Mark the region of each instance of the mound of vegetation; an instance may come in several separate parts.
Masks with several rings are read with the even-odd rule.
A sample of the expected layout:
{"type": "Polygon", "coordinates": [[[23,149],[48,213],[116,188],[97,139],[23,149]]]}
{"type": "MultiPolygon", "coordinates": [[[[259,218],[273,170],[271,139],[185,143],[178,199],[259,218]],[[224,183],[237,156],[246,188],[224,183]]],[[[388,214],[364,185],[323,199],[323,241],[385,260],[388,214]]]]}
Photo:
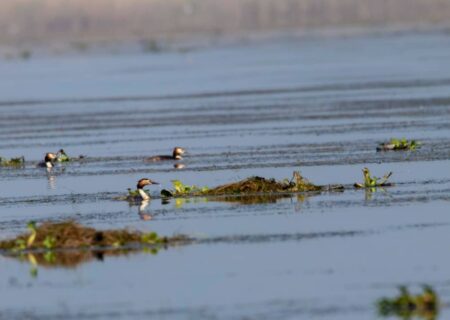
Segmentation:
{"type": "Polygon", "coordinates": [[[378,312],[381,316],[388,317],[396,316],[403,319],[420,318],[431,320],[437,317],[440,306],[438,295],[436,293],[430,286],[424,286],[422,291],[423,292],[417,295],[412,295],[406,287],[399,287],[400,292],[399,295],[393,298],[382,298],[377,302],[378,312]]]}
{"type": "Polygon", "coordinates": [[[186,243],[191,240],[185,236],[161,237],[153,232],[149,233],[145,233],[138,231],[133,231],[125,229],[111,230],[97,230],[93,228],[83,226],[72,221],[53,223],[49,222],[36,226],[34,222],[30,222],[28,225],[29,232],[8,240],[0,241],[0,250],[7,251],[20,252],[38,250],[70,249],[109,248],[122,248],[132,246],[167,245],[186,243]]]}
{"type": "Polygon", "coordinates": [[[420,147],[420,142],[419,142],[415,140],[399,139],[393,138],[388,142],[382,143],[377,147],[377,151],[394,151],[407,150],[411,150],[409,151],[415,150],[420,147]]]}
{"type": "Polygon", "coordinates": [[[306,179],[301,176],[299,172],[294,172],[293,177],[291,180],[286,179],[281,181],[255,176],[236,182],[223,185],[210,189],[206,187],[200,188],[196,186],[188,186],[183,184],[177,180],[173,181],[174,186],[174,190],[162,190],[160,194],[164,197],[197,196],[215,196],[238,195],[267,194],[295,192],[321,191],[326,187],[314,185],[306,179]]]}

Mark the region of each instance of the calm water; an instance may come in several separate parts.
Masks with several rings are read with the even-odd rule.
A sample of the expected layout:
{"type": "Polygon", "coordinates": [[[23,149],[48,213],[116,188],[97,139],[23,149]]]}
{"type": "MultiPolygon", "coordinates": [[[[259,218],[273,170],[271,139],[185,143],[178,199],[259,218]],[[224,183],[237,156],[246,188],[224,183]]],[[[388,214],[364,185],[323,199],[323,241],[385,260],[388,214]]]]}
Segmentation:
{"type": "MultiPolygon", "coordinates": [[[[396,295],[398,285],[405,284],[416,290],[423,282],[433,285],[444,302],[450,301],[450,260],[446,243],[450,243],[450,36],[434,33],[344,38],[304,39],[286,38],[180,53],[39,57],[26,61],[0,61],[0,157],[26,156],[26,168],[17,169],[0,168],[0,238],[8,238],[24,231],[27,222],[72,219],[97,228],[130,228],[155,231],[165,235],[183,233],[202,240],[197,244],[160,251],[157,255],[138,253],[92,260],[73,268],[39,267],[37,278],[30,277],[30,264],[0,256],[0,318],[11,319],[267,319],[377,319],[374,303],[379,297],[396,295]],[[377,177],[392,170],[395,187],[373,193],[351,190],[345,192],[283,198],[272,202],[247,204],[204,199],[164,202],[155,197],[146,209],[112,200],[145,176],[163,184],[149,189],[156,195],[176,178],[188,184],[213,186],[256,175],[280,179],[289,178],[296,169],[316,184],[353,183],[362,180],[361,168],[368,166],[377,177]],[[423,141],[423,147],[415,152],[376,153],[377,144],[392,137],[406,137],[423,141]],[[87,155],[83,161],[61,165],[49,172],[35,166],[44,153],[62,148],[71,156],[87,155]],[[184,170],[175,170],[173,163],[151,164],[142,161],[146,156],[169,153],[176,144],[188,149],[184,170]],[[142,221],[142,213],[153,216],[151,221],[142,221]]],[[[450,316],[444,307],[439,319],[450,316]]]]}

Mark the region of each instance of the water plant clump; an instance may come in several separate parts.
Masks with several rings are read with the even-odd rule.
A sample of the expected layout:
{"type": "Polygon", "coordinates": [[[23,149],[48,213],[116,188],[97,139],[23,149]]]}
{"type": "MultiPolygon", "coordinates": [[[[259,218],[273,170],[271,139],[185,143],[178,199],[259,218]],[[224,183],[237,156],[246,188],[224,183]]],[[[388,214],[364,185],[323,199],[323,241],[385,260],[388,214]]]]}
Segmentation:
{"type": "Polygon", "coordinates": [[[382,143],[377,147],[377,151],[392,151],[407,150],[411,151],[415,150],[420,147],[421,143],[415,140],[399,139],[393,138],[388,142],[382,143]]]}
{"type": "Polygon", "coordinates": [[[28,224],[29,232],[18,236],[13,239],[0,241],[0,250],[8,252],[20,252],[38,250],[73,249],[106,248],[121,248],[131,246],[166,245],[189,242],[189,238],[185,236],[162,237],[153,232],[149,233],[145,233],[138,231],[133,231],[125,229],[111,230],[97,230],[93,228],[83,226],[73,221],[68,221],[56,223],[47,222],[37,226],[33,221],[28,224]]]}
{"type": "Polygon", "coordinates": [[[60,149],[57,154],[57,159],[56,157],[57,162],[67,162],[71,161],[71,159],[66,153],[63,149],[60,149]]]}
{"type": "Polygon", "coordinates": [[[5,167],[21,167],[25,165],[25,159],[22,155],[22,157],[20,157],[8,159],[0,157],[0,166],[5,167]]]}
{"type": "MultiPolygon", "coordinates": [[[[133,189],[129,188],[127,190],[128,194],[124,196],[120,196],[113,198],[116,200],[122,200],[127,201],[133,203],[141,202],[142,198],[138,190],[137,189],[133,189]]],[[[148,191],[146,190],[142,190],[145,192],[148,194],[148,191]]]]}
{"type": "Polygon", "coordinates": [[[172,180],[173,190],[169,190],[163,189],[161,192],[161,196],[166,197],[170,197],[189,196],[193,196],[197,195],[199,196],[203,195],[207,195],[209,188],[207,187],[198,187],[194,185],[187,185],[183,184],[180,180],[172,180]]]}
{"type": "Polygon", "coordinates": [[[388,182],[388,180],[391,176],[393,172],[390,172],[386,174],[381,178],[376,177],[371,175],[370,171],[367,167],[362,170],[363,172],[364,182],[362,183],[356,183],[355,182],[354,187],[359,188],[367,188],[386,187],[391,186],[394,184],[388,182]]]}
{"type": "Polygon", "coordinates": [[[191,196],[215,196],[238,195],[266,194],[294,192],[320,191],[326,189],[322,186],[318,186],[313,184],[306,179],[298,172],[294,172],[293,177],[291,180],[286,179],[281,181],[255,176],[236,182],[223,185],[210,189],[206,187],[200,188],[193,186],[186,186],[177,180],[173,181],[174,186],[174,190],[162,190],[160,194],[164,197],[191,196]]]}
{"type": "Polygon", "coordinates": [[[251,177],[237,182],[219,186],[208,191],[208,195],[219,195],[240,194],[263,193],[272,193],[295,192],[320,191],[324,188],[321,186],[316,186],[303,177],[297,171],[293,173],[293,178],[290,180],[286,179],[281,181],[277,181],[274,179],[268,179],[261,177],[251,177]]]}
{"type": "Polygon", "coordinates": [[[440,305],[438,296],[431,286],[424,285],[422,289],[422,293],[416,295],[412,295],[405,286],[399,288],[399,294],[393,298],[382,298],[377,301],[377,308],[380,316],[387,317],[397,316],[403,319],[420,318],[431,320],[432,319],[436,319],[439,311],[440,305]]]}

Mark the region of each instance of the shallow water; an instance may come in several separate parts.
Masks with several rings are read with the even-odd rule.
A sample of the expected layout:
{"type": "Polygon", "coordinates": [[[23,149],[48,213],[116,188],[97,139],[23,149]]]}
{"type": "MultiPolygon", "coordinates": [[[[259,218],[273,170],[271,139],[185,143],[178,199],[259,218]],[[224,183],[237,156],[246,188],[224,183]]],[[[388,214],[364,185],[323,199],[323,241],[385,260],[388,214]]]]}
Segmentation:
{"type": "MultiPolygon", "coordinates": [[[[450,299],[450,260],[445,253],[450,226],[449,205],[450,195],[450,75],[448,34],[402,34],[371,37],[308,39],[287,38],[190,52],[138,55],[43,57],[24,62],[0,61],[0,147],[1,157],[26,156],[25,169],[0,168],[0,238],[6,238],[24,231],[27,222],[71,219],[100,228],[131,227],[167,235],[182,233],[201,239],[197,244],[160,251],[157,255],[142,253],[91,261],[72,269],[39,267],[37,279],[29,276],[30,264],[0,256],[0,317],[10,319],[105,319],[148,318],[191,319],[296,319],[300,318],[377,319],[374,303],[379,297],[395,295],[398,284],[417,286],[425,282],[434,286],[445,303],[450,299]],[[190,199],[165,203],[156,197],[145,209],[112,200],[145,175],[163,184],[149,189],[155,196],[175,178],[189,184],[214,186],[255,175],[285,179],[297,170],[316,184],[351,183],[362,181],[361,169],[367,165],[377,177],[392,170],[395,186],[372,193],[358,190],[310,195],[296,195],[264,203],[225,202],[218,199],[190,199]],[[377,144],[394,136],[420,140],[424,146],[413,152],[376,153],[377,144]],[[61,165],[50,171],[35,167],[45,152],[62,148],[71,156],[86,155],[84,160],[61,165]],[[175,169],[172,163],[145,163],[145,156],[168,153],[177,144],[189,150],[183,171],[175,169]],[[152,217],[150,221],[141,220],[143,213],[152,217]]],[[[445,307],[440,316],[443,320],[448,313],[445,307]]]]}

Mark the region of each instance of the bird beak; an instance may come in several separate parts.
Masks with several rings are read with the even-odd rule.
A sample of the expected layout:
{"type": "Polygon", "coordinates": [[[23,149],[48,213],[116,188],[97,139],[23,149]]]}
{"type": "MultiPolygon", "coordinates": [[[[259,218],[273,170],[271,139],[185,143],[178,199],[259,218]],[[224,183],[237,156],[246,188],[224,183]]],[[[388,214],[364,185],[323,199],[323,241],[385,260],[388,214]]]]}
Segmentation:
{"type": "Polygon", "coordinates": [[[153,181],[152,182],[151,184],[154,184],[159,185],[161,183],[153,181]]]}

